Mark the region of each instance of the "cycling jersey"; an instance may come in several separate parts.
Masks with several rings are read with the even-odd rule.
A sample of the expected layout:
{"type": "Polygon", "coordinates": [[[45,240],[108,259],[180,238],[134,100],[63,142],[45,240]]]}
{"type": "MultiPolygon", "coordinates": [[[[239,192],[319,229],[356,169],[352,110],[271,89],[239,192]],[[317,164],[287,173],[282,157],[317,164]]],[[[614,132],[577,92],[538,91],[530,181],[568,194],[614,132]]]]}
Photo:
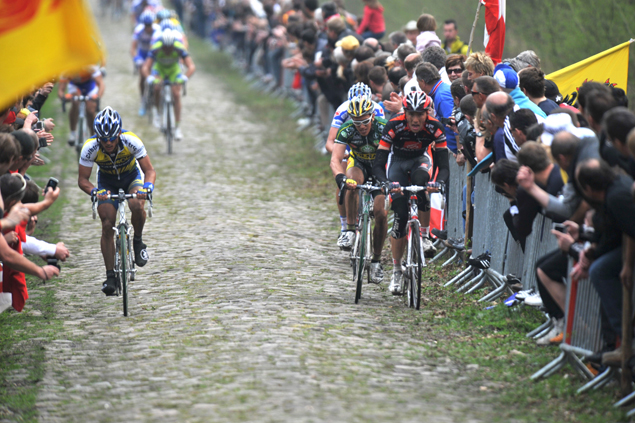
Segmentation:
{"type": "Polygon", "coordinates": [[[166,52],[163,48],[163,44],[162,41],[158,41],[152,45],[149,55],[154,61],[154,65],[160,72],[163,70],[169,70],[174,67],[179,65],[179,60],[188,57],[189,55],[183,44],[179,41],[175,41],[173,47],[170,52],[166,52]]]}
{"type": "Polygon", "coordinates": [[[98,66],[91,66],[83,70],[72,76],[61,76],[60,81],[68,82],[67,93],[72,94],[79,94],[87,96],[92,96],[97,94],[98,90],[95,80],[97,77],[101,76],[101,72],[98,66]]]}
{"type": "MultiPolygon", "coordinates": [[[[348,108],[350,101],[347,100],[338,107],[334,115],[331,125],[331,127],[339,129],[342,125],[345,122],[349,119],[348,108]]],[[[378,117],[384,118],[385,116],[383,108],[377,103],[373,102],[375,116],[378,117]]]]}
{"type": "Polygon", "coordinates": [[[140,24],[136,26],[133,34],[132,39],[137,42],[138,52],[148,52],[153,44],[152,41],[157,34],[160,34],[160,26],[157,24],[152,24],[152,32],[150,33],[146,32],[146,25],[140,24]]]}
{"type": "Polygon", "coordinates": [[[437,119],[428,116],[422,130],[416,133],[412,132],[408,125],[405,114],[400,114],[389,120],[385,127],[380,145],[389,148],[391,153],[397,157],[410,158],[424,155],[429,146],[434,144],[436,148],[440,148],[447,147],[445,133],[443,125],[437,119]]]}
{"type": "Polygon", "coordinates": [[[95,162],[99,167],[98,175],[106,175],[117,176],[117,179],[125,178],[128,174],[138,172],[137,165],[137,161],[147,156],[145,147],[141,140],[133,133],[124,129],[119,137],[119,143],[116,152],[112,157],[102,149],[99,141],[96,136],[89,138],[84,144],[80,155],[79,164],[86,167],[92,167],[95,162]]]}
{"type": "Polygon", "coordinates": [[[371,130],[367,136],[362,136],[355,126],[352,120],[349,120],[342,125],[336,136],[335,143],[348,145],[351,149],[351,155],[358,161],[371,165],[375,158],[376,150],[380,143],[384,129],[387,122],[383,117],[375,117],[371,125],[371,130]]]}

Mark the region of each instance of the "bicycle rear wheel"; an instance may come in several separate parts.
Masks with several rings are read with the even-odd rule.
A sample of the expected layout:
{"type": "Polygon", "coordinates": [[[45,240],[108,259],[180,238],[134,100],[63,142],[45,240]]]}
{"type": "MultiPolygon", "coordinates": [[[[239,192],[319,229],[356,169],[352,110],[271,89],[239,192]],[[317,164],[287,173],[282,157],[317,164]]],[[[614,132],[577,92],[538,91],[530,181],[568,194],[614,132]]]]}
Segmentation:
{"type": "Polygon", "coordinates": [[[357,303],[361,297],[362,287],[364,275],[364,271],[366,267],[367,261],[365,256],[367,251],[366,244],[367,240],[368,220],[368,214],[363,214],[361,223],[361,227],[358,232],[359,244],[359,248],[357,258],[356,292],[355,303],[357,303]]]}
{"type": "Polygon", "coordinates": [[[128,248],[126,238],[127,238],[125,225],[121,224],[118,229],[119,229],[119,237],[120,251],[121,269],[120,276],[122,292],[123,302],[123,312],[124,316],[128,316],[128,288],[127,284],[128,280],[128,262],[127,262],[129,254],[128,253],[128,248]]]}
{"type": "Polygon", "coordinates": [[[134,252],[133,248],[131,244],[131,240],[129,235],[126,236],[127,245],[127,249],[128,255],[127,253],[128,263],[128,271],[130,275],[128,279],[130,282],[135,281],[136,271],[135,272],[134,252]]]}
{"type": "Polygon", "coordinates": [[[166,124],[165,133],[167,144],[167,151],[170,156],[172,154],[173,132],[173,122],[171,121],[173,113],[172,109],[174,104],[169,103],[165,105],[166,109],[166,124]]]}

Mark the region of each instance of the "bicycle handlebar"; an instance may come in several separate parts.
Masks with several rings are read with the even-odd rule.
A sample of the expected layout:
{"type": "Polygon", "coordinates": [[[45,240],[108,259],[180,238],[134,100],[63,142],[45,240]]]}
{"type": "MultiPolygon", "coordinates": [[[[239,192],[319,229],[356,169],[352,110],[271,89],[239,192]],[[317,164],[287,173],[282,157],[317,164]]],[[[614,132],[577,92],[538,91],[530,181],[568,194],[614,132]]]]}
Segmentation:
{"type": "MultiPolygon", "coordinates": [[[[129,194],[124,193],[121,189],[120,192],[115,194],[106,194],[108,200],[113,200],[121,202],[130,199],[136,199],[138,195],[137,193],[129,194]]],[[[92,207],[93,219],[95,219],[97,214],[97,206],[98,202],[97,195],[91,195],[92,207]]],[[[152,211],[153,207],[152,194],[151,192],[146,194],[146,199],[149,203],[148,216],[152,217],[153,213],[152,211]]]]}
{"type": "MultiPolygon", "coordinates": [[[[365,184],[357,185],[355,189],[358,189],[370,192],[372,191],[381,190],[383,191],[383,188],[379,186],[375,186],[370,183],[371,182],[366,182],[365,184]]],[[[343,187],[346,189],[341,189],[339,195],[339,205],[343,204],[344,196],[345,191],[350,188],[343,187]]]]}
{"type": "Polygon", "coordinates": [[[65,97],[62,97],[62,110],[64,114],[66,111],[66,103],[70,101],[84,101],[93,100],[98,102],[97,109],[99,109],[99,98],[93,98],[88,96],[80,95],[79,96],[75,95],[77,96],[72,96],[70,99],[65,97]]]}

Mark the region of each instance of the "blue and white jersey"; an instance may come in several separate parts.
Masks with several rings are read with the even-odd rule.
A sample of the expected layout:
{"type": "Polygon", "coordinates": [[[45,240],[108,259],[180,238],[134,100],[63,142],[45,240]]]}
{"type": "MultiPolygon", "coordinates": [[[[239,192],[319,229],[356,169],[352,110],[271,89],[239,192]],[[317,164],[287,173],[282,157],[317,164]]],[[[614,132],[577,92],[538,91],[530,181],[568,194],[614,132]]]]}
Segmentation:
{"type": "MultiPolygon", "coordinates": [[[[348,99],[338,107],[334,115],[331,125],[331,127],[339,129],[345,121],[346,122],[349,118],[348,110],[349,102],[348,99]]],[[[380,105],[373,101],[374,109],[374,113],[376,117],[385,118],[384,110],[380,105]]]]}
{"type": "Polygon", "coordinates": [[[145,24],[138,24],[135,28],[132,39],[137,41],[137,49],[146,52],[150,50],[153,40],[157,33],[161,34],[160,33],[160,26],[156,23],[152,25],[152,33],[145,32],[145,24]]]}

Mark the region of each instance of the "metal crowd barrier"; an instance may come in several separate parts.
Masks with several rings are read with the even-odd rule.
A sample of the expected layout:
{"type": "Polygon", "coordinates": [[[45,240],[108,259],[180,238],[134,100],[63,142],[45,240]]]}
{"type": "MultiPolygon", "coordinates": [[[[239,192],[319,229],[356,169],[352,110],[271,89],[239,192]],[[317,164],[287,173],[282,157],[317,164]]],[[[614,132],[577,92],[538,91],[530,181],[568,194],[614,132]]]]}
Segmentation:
{"type": "Polygon", "coordinates": [[[541,257],[558,248],[556,238],[551,234],[552,224],[552,220],[543,215],[538,215],[535,219],[533,225],[532,232],[526,241],[525,250],[525,255],[521,281],[524,289],[533,289],[537,291],[537,286],[535,268],[536,261],[541,257]]]}
{"type": "Polygon", "coordinates": [[[589,356],[602,349],[603,342],[601,334],[600,313],[600,299],[595,289],[592,285],[590,279],[570,280],[567,285],[564,337],[563,342],[560,346],[561,354],[554,360],[532,375],[530,380],[536,380],[549,377],[569,363],[584,377],[592,380],[577,391],[583,392],[591,388],[599,388],[608,382],[611,378],[613,373],[610,369],[595,377],[582,361],[581,357],[589,356]]]}

